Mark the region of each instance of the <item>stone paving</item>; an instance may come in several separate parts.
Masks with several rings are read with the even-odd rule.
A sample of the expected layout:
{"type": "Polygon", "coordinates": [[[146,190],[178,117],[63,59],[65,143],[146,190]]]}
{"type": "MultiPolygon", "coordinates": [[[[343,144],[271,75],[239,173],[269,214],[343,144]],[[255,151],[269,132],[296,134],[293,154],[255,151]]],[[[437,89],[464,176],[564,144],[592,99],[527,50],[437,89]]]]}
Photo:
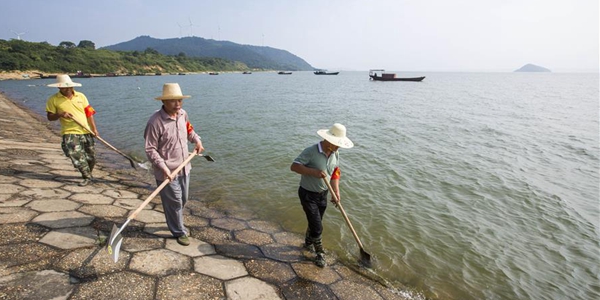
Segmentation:
{"type": "MultiPolygon", "coordinates": [[[[283,230],[279,225],[258,219],[250,212],[240,211],[232,215],[209,207],[199,201],[189,201],[185,213],[185,223],[191,230],[190,246],[185,247],[178,244],[166,227],[159,198],[154,199],[126,228],[118,262],[114,263],[107,253],[104,243],[114,223],[121,226],[131,211],[137,208],[155,188],[149,179],[132,170],[115,167],[101,158],[94,172],[94,184],[79,188],[80,175],[62,153],[59,137],[43,119],[17,106],[0,93],[0,299],[374,299],[406,299],[406,292],[386,286],[364,275],[369,272],[343,265],[332,255],[328,255],[328,267],[318,268],[311,260],[314,255],[300,248],[304,237],[283,230]]],[[[98,143],[97,150],[104,146],[98,143]]]]}

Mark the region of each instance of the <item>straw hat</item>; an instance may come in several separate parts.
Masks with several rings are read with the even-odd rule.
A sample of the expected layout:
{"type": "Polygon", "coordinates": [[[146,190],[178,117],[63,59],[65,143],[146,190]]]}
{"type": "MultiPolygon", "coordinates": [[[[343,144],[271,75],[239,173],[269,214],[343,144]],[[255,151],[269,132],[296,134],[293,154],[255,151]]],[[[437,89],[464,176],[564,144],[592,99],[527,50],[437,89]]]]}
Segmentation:
{"type": "Polygon", "coordinates": [[[341,148],[352,148],[354,145],[352,141],[346,137],[346,128],[343,124],[336,123],[329,129],[322,129],[317,131],[317,134],[332,144],[337,146],[341,148]]]}
{"type": "Polygon", "coordinates": [[[79,83],[76,83],[72,81],[69,75],[65,74],[61,74],[56,77],[57,82],[52,84],[49,84],[46,86],[51,87],[65,88],[72,87],[79,87],[83,86],[79,83]]]}
{"type": "Polygon", "coordinates": [[[180,87],[178,83],[165,83],[163,86],[162,96],[154,98],[157,100],[176,100],[180,99],[189,98],[192,96],[186,95],[182,95],[182,92],[180,87]]]}

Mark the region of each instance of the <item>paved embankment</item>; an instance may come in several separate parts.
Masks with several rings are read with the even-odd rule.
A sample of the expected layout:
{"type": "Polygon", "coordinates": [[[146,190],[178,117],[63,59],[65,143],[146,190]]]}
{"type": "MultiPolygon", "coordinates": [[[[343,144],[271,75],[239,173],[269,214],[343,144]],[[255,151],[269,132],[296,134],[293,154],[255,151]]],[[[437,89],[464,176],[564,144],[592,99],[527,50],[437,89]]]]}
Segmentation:
{"type": "MultiPolygon", "coordinates": [[[[159,198],[154,199],[126,229],[118,263],[112,261],[105,250],[103,243],[113,224],[121,225],[132,210],[136,209],[154,189],[149,180],[135,171],[117,168],[102,160],[93,172],[96,180],[91,186],[79,187],[80,176],[60,150],[60,138],[43,119],[19,107],[0,93],[0,299],[280,299],[404,299],[399,291],[385,286],[340,263],[331,254],[326,268],[317,268],[310,259],[313,255],[302,250],[302,237],[297,234],[286,232],[278,225],[258,219],[250,212],[227,213],[210,208],[199,201],[189,201],[185,215],[185,223],[191,230],[191,246],[180,246],[167,230],[159,198]]],[[[96,148],[105,148],[99,143],[96,148]]]]}

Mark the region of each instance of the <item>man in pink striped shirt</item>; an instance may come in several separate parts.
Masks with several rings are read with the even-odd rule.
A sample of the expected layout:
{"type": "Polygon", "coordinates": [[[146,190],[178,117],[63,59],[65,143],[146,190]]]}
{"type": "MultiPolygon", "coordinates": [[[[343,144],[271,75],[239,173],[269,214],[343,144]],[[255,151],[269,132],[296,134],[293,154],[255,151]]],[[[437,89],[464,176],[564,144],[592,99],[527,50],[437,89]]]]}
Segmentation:
{"type": "Polygon", "coordinates": [[[178,243],[185,246],[189,245],[188,231],[183,224],[183,210],[188,199],[189,181],[189,176],[191,168],[190,162],[179,173],[173,177],[169,174],[183,163],[189,154],[187,142],[194,143],[194,149],[200,153],[204,150],[200,137],[194,130],[189,120],[188,115],[182,108],[182,99],[191,97],[182,94],[181,89],[177,83],[166,83],[163,87],[163,95],[154,99],[161,100],[163,104],[160,110],[156,111],[148,120],[144,133],[146,154],[153,167],[153,171],[158,186],[167,178],[170,182],[160,193],[162,203],[168,227],[178,243]]]}

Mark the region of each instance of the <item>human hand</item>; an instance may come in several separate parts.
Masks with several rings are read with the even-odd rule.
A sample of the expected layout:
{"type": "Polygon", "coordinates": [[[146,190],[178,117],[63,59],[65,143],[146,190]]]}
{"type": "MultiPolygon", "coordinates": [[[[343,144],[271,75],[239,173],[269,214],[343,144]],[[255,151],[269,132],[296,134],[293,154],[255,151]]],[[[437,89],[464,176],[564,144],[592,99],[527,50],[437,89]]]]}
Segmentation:
{"type": "Polygon", "coordinates": [[[60,117],[67,119],[70,119],[74,116],[70,113],[65,111],[65,112],[60,113],[59,116],[60,117]]]}
{"type": "Polygon", "coordinates": [[[163,170],[164,179],[165,178],[169,180],[169,182],[173,181],[173,179],[170,174],[166,171],[163,170]]]}
{"type": "Polygon", "coordinates": [[[198,154],[202,153],[204,150],[204,148],[201,142],[195,144],[194,151],[198,152],[196,153],[198,154]]]}
{"type": "Polygon", "coordinates": [[[324,171],[316,169],[312,169],[314,170],[313,176],[319,178],[327,178],[327,173],[324,171]]]}

